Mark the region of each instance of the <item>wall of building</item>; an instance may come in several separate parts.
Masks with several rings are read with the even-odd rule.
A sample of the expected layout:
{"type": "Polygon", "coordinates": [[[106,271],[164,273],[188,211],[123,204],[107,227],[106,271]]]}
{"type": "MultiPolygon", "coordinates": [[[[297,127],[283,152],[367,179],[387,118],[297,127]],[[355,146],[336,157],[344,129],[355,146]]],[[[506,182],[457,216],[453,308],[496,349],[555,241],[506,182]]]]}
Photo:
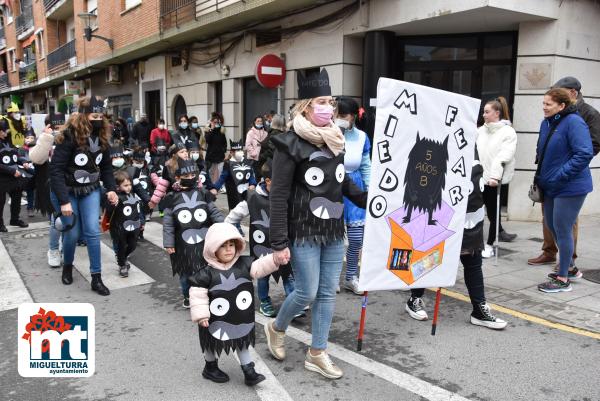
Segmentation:
{"type": "Polygon", "coordinates": [[[104,70],[96,72],[90,76],[91,80],[91,94],[95,96],[100,96],[104,98],[111,96],[132,95],[132,114],[136,116],[136,109],[139,113],[139,84],[137,76],[137,63],[128,63],[120,66],[120,70],[121,84],[106,84],[106,73],[104,70]]]}
{"type": "MultiPolygon", "coordinates": [[[[519,27],[519,37],[514,112],[514,126],[518,133],[519,143],[516,157],[517,163],[517,170],[509,192],[508,213],[510,219],[523,220],[541,219],[541,211],[539,205],[533,206],[525,197],[535,171],[535,151],[540,123],[543,118],[541,105],[544,93],[556,80],[569,75],[577,77],[582,82],[582,92],[586,101],[600,110],[600,30],[597,25],[600,20],[600,4],[593,1],[567,1],[559,9],[558,20],[521,23],[519,27]]],[[[599,212],[594,206],[600,202],[600,158],[596,157],[592,160],[591,167],[596,190],[589,194],[581,214],[589,214],[599,212]]]]}
{"type": "Polygon", "coordinates": [[[162,119],[166,117],[167,108],[166,89],[165,64],[165,56],[156,56],[144,61],[140,61],[139,74],[139,110],[145,110],[145,91],[156,90],[160,90],[161,98],[160,103],[161,115],[162,119]]]}

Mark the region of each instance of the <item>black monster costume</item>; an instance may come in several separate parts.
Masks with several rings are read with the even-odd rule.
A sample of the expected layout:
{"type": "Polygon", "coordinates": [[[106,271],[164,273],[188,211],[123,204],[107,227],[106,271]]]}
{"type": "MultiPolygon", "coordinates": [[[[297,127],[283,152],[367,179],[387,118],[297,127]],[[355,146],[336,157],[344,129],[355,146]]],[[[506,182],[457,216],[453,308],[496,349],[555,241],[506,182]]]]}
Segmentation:
{"type": "MultiPolygon", "coordinates": [[[[224,172],[219,180],[219,182],[214,185],[218,187],[223,184],[222,180],[225,175],[225,182],[224,182],[226,189],[229,209],[232,210],[240,202],[247,199],[247,193],[253,174],[251,161],[245,158],[239,161],[235,160],[235,158],[231,158],[229,161],[225,161],[223,169],[224,172]]],[[[244,148],[241,142],[234,142],[230,141],[230,149],[233,151],[240,151],[244,148]]]]}
{"type": "Polygon", "coordinates": [[[429,139],[420,137],[419,133],[417,133],[416,143],[410,151],[404,180],[405,190],[403,204],[407,211],[406,215],[403,219],[403,223],[408,223],[411,219],[411,214],[414,209],[428,212],[428,225],[435,225],[436,221],[433,218],[433,213],[441,206],[442,196],[442,192],[445,188],[445,179],[447,168],[447,164],[449,156],[447,147],[448,143],[448,136],[442,143],[429,139]]]}
{"type": "Polygon", "coordinates": [[[192,276],[189,281],[192,286],[207,288],[208,292],[210,316],[208,328],[200,327],[199,334],[202,351],[209,350],[218,355],[224,350],[228,355],[230,351],[247,348],[255,343],[254,303],[253,298],[254,290],[250,273],[250,269],[253,261],[253,257],[241,256],[229,270],[220,270],[209,266],[192,276]]]}

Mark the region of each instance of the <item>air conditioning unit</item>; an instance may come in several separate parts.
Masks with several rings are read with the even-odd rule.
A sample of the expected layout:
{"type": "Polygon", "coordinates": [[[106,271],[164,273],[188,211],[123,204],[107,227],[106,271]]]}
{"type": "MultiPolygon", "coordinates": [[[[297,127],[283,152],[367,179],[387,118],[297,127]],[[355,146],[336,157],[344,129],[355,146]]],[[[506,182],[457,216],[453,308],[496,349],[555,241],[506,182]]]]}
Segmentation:
{"type": "Polygon", "coordinates": [[[119,84],[121,83],[119,66],[117,65],[108,65],[106,69],[106,81],[104,81],[108,84],[119,84]]]}

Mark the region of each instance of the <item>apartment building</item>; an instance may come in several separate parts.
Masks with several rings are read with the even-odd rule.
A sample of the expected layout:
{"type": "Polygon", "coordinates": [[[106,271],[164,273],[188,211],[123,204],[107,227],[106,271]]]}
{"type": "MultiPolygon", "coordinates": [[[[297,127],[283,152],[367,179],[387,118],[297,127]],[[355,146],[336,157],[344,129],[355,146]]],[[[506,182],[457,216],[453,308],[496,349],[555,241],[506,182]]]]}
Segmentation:
{"type": "MultiPolygon", "coordinates": [[[[511,219],[540,219],[540,210],[524,200],[535,170],[534,157],[543,93],[559,78],[572,74],[582,81],[585,100],[600,109],[600,2],[594,0],[336,0],[18,0],[0,2],[3,7],[0,53],[6,77],[0,77],[0,94],[5,105],[11,96],[18,96],[29,110],[56,107],[57,97],[65,94],[65,80],[76,88],[107,96],[114,115],[134,117],[144,110],[152,120],[162,115],[171,127],[180,114],[194,115],[204,122],[213,110],[222,111],[230,138],[241,138],[256,114],[272,110],[285,113],[296,100],[298,71],[327,67],[334,95],[354,96],[372,114],[370,99],[374,97],[378,78],[382,76],[414,82],[487,100],[502,95],[508,99],[512,109],[513,124],[519,135],[517,170],[509,189],[508,212],[511,219]],[[277,89],[262,88],[255,79],[256,62],[265,54],[275,54],[285,60],[287,78],[277,89]],[[113,40],[113,50],[103,38],[84,39],[86,21],[77,15],[90,12],[96,16],[92,33],[113,40]],[[14,66],[15,59],[24,60],[23,69],[14,66]],[[33,22],[25,22],[31,6],[33,22]]],[[[591,213],[600,196],[598,190],[589,196],[582,213],[591,213]]],[[[593,180],[600,183],[600,163],[596,157],[592,163],[593,180]]]]}

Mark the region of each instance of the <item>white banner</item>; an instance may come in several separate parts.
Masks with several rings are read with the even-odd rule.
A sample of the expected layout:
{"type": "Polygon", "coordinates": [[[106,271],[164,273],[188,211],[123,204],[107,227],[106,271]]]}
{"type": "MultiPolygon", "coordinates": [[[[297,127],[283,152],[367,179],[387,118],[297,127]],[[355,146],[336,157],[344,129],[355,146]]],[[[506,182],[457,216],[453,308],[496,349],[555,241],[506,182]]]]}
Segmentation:
{"type": "Polygon", "coordinates": [[[471,168],[473,159],[480,100],[457,94],[396,80],[382,78],[378,81],[376,122],[373,143],[372,166],[359,288],[364,291],[454,286],[459,261],[468,196],[471,190],[471,168]]]}

